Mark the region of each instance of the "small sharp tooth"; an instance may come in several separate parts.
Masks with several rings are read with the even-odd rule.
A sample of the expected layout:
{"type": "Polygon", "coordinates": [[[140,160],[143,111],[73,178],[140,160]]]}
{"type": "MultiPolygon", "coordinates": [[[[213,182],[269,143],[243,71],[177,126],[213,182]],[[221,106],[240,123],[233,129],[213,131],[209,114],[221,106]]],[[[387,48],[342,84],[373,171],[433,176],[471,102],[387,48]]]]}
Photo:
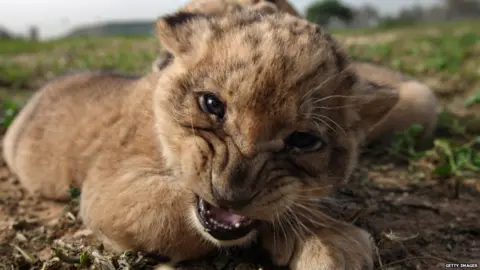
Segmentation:
{"type": "Polygon", "coordinates": [[[207,209],[206,214],[210,214],[211,213],[209,209],[208,211],[207,209]]]}
{"type": "Polygon", "coordinates": [[[236,223],[234,226],[236,227],[234,228],[239,228],[240,227],[240,223],[236,223]]]}
{"type": "Polygon", "coordinates": [[[211,224],[213,224],[216,228],[220,227],[220,224],[215,220],[211,218],[210,220],[211,224]]]}

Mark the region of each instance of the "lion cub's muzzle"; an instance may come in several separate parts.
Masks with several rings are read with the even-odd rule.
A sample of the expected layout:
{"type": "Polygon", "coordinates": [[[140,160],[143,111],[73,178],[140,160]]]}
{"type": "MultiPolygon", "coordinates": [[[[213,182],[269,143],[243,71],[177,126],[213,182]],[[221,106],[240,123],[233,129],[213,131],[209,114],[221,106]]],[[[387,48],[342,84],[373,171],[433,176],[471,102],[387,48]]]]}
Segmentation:
{"type": "Polygon", "coordinates": [[[235,214],[227,209],[214,206],[197,196],[197,202],[196,206],[197,218],[208,233],[215,238],[223,241],[240,239],[250,233],[255,228],[258,223],[258,221],[245,216],[235,214]]]}
{"type": "Polygon", "coordinates": [[[256,196],[260,194],[263,181],[261,180],[266,178],[263,174],[268,166],[264,166],[268,161],[272,154],[268,151],[253,154],[248,158],[243,154],[231,140],[226,140],[228,145],[228,157],[217,155],[223,158],[219,164],[223,163],[223,160],[228,160],[228,164],[221,169],[222,166],[217,166],[219,169],[214,170],[211,181],[211,186],[210,203],[199,197],[197,200],[197,216],[200,222],[207,232],[216,239],[225,241],[232,240],[236,240],[245,237],[259,225],[260,221],[251,217],[243,216],[245,210],[251,208],[252,202],[256,196]]]}

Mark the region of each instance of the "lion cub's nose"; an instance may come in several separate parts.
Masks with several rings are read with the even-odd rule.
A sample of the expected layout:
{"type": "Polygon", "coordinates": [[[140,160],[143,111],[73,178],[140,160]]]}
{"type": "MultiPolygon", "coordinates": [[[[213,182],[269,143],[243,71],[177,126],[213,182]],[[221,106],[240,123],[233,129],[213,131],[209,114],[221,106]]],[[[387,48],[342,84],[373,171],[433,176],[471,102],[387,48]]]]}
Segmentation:
{"type": "Polygon", "coordinates": [[[212,193],[213,197],[217,203],[221,208],[236,210],[240,210],[246,206],[250,203],[253,197],[250,192],[246,192],[226,191],[222,190],[217,187],[213,186],[212,189],[212,193]]]}

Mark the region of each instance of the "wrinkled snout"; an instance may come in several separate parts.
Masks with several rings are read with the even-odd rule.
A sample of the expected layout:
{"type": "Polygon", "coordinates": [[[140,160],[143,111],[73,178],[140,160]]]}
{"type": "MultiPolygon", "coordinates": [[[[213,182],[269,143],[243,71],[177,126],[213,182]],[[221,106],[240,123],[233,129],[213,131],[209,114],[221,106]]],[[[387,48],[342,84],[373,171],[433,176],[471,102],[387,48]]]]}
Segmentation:
{"type": "Polygon", "coordinates": [[[261,166],[261,161],[257,158],[249,160],[241,158],[233,164],[231,164],[232,169],[228,169],[223,173],[212,179],[212,195],[218,205],[225,208],[236,210],[240,210],[250,203],[257,192],[258,184],[262,182],[261,173],[256,167],[261,166]]]}

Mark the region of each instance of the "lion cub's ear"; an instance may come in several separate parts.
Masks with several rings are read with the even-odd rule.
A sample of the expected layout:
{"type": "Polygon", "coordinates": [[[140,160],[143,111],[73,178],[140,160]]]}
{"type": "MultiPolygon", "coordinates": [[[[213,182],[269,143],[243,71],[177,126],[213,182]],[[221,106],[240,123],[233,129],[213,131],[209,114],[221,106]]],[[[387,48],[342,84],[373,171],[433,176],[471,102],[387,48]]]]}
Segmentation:
{"type": "Polygon", "coordinates": [[[268,13],[281,11],[286,12],[294,16],[300,17],[300,15],[296,9],[286,0],[236,0],[236,2],[241,4],[244,5],[248,5],[253,6],[254,9],[265,11],[268,13]]]}
{"type": "Polygon", "coordinates": [[[255,11],[260,12],[264,14],[271,14],[275,13],[279,11],[278,7],[273,3],[264,1],[262,1],[253,5],[250,9],[255,11]]]}
{"type": "Polygon", "coordinates": [[[360,133],[360,141],[363,141],[372,128],[392,110],[399,100],[399,94],[397,89],[364,81],[357,78],[356,82],[352,87],[352,94],[356,104],[355,109],[356,107],[357,116],[355,120],[357,129],[360,133]]]}
{"type": "Polygon", "coordinates": [[[185,12],[177,12],[177,13],[158,18],[156,22],[155,31],[161,45],[177,59],[184,59],[188,58],[188,62],[194,62],[196,57],[198,58],[201,54],[202,48],[206,47],[205,41],[210,35],[212,31],[211,27],[207,18],[205,15],[185,12]]]}

